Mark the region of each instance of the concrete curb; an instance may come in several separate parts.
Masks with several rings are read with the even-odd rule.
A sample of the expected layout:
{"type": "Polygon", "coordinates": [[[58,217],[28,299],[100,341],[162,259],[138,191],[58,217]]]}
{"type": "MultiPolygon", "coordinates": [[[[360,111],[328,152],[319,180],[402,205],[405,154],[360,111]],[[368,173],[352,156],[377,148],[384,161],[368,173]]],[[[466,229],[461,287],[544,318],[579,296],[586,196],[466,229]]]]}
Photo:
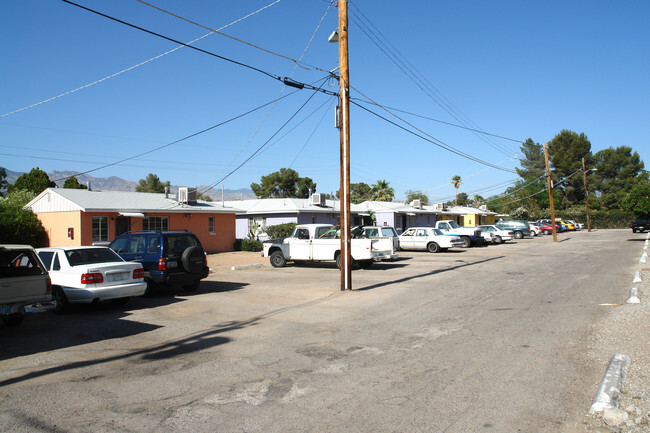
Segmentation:
{"type": "Polygon", "coordinates": [[[629,297],[627,301],[628,304],[634,303],[635,304],[640,303],[639,292],[637,287],[633,287],[630,291],[629,297]]]}
{"type": "Polygon", "coordinates": [[[633,278],[633,283],[641,283],[642,281],[641,273],[640,271],[636,271],[633,278]]]}
{"type": "Polygon", "coordinates": [[[607,408],[618,408],[628,366],[631,362],[629,357],[623,354],[615,354],[611,359],[589,411],[591,413],[601,412],[607,408]]]}
{"type": "Polygon", "coordinates": [[[260,264],[241,265],[237,266],[233,266],[232,265],[231,270],[238,270],[254,268],[259,268],[264,266],[264,265],[260,263],[260,264]]]}

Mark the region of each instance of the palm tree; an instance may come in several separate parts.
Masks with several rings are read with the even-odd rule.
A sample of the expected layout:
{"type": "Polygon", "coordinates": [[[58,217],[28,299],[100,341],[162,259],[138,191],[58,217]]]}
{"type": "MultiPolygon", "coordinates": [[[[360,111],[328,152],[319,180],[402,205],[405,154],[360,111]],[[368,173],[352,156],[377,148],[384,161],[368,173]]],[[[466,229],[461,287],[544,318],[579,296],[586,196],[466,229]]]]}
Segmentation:
{"type": "Polygon", "coordinates": [[[479,208],[481,203],[484,199],[481,195],[475,195],[473,198],[473,199],[475,203],[475,207],[478,208],[479,208]]]}
{"type": "Polygon", "coordinates": [[[458,191],[459,187],[462,183],[460,175],[455,175],[451,178],[451,182],[455,189],[455,199],[454,206],[457,206],[458,191]]]}
{"type": "Polygon", "coordinates": [[[389,182],[385,180],[378,180],[372,187],[373,200],[380,201],[392,201],[394,194],[394,189],[389,186],[389,182]]]}

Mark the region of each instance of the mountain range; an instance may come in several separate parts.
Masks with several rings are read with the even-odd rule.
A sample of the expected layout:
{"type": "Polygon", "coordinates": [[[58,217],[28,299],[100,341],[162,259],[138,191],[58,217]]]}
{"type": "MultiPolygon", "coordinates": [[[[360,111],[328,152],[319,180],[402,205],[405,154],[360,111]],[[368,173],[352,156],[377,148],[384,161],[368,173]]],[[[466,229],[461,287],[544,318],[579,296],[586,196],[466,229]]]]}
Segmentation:
{"type": "MultiPolygon", "coordinates": [[[[57,186],[62,187],[65,179],[72,176],[76,177],[80,184],[89,185],[92,190],[119,191],[134,191],[139,182],[114,176],[101,178],[83,174],[78,175],[72,171],[61,171],[53,170],[48,173],[49,179],[56,182],[57,186]]],[[[228,189],[223,189],[223,200],[237,200],[252,199],[257,198],[251,189],[243,188],[234,190],[228,189]]],[[[218,190],[204,186],[196,186],[197,190],[217,201],[222,200],[222,190],[218,190]],[[207,187],[207,192],[203,193],[206,189],[207,187]]],[[[8,169],[5,169],[7,175],[5,179],[9,184],[13,184],[19,176],[23,174],[22,172],[15,172],[8,169]]],[[[179,186],[193,186],[191,185],[171,185],[171,192],[176,194],[179,186]]]]}

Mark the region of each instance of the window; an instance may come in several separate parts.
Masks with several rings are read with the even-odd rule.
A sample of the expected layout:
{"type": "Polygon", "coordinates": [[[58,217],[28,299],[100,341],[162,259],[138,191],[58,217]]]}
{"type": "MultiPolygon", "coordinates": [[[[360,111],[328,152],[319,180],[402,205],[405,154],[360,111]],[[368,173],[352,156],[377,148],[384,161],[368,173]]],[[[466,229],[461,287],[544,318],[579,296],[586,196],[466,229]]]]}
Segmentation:
{"type": "Polygon", "coordinates": [[[410,229],[406,231],[401,235],[404,236],[414,236],[415,233],[415,229],[410,229]]]}
{"type": "Polygon", "coordinates": [[[416,235],[417,236],[426,237],[427,235],[426,231],[423,229],[418,229],[416,235]]]}
{"type": "Polygon", "coordinates": [[[108,216],[92,216],[92,242],[108,242],[108,216]]]}
{"type": "Polygon", "coordinates": [[[147,231],[150,230],[169,230],[168,225],[168,217],[164,216],[163,217],[155,216],[147,217],[143,218],[143,230],[147,231]]]}
{"type": "Polygon", "coordinates": [[[214,218],[213,216],[209,216],[208,221],[208,230],[210,234],[214,234],[215,233],[214,226],[214,218]]]}

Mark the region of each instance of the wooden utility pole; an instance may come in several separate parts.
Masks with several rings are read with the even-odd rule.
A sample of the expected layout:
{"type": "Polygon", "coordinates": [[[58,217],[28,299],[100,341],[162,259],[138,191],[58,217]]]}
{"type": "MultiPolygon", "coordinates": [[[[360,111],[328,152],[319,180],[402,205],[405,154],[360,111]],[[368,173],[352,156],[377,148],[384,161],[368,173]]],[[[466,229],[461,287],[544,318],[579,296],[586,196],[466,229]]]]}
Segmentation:
{"type": "Polygon", "coordinates": [[[557,231],[555,221],[555,213],[553,197],[552,190],[552,183],[550,173],[549,161],[548,154],[547,143],[544,143],[544,149],[546,169],[547,179],[547,184],[549,195],[550,206],[552,229],[553,238],[554,242],[557,242],[557,231]]]}
{"type": "Polygon", "coordinates": [[[351,290],[351,235],[350,212],[350,146],[349,91],[350,87],[349,80],[348,45],[348,9],[347,0],[338,0],[339,18],[338,30],[339,36],[339,56],[341,124],[340,135],[340,218],[341,240],[341,254],[340,258],[341,270],[341,290],[351,290]]]}
{"type": "Polygon", "coordinates": [[[585,193],[586,219],[587,217],[587,229],[589,233],[591,231],[590,226],[590,217],[588,203],[588,193],[586,175],[585,158],[582,158],[583,176],[584,185],[585,193]]]}

